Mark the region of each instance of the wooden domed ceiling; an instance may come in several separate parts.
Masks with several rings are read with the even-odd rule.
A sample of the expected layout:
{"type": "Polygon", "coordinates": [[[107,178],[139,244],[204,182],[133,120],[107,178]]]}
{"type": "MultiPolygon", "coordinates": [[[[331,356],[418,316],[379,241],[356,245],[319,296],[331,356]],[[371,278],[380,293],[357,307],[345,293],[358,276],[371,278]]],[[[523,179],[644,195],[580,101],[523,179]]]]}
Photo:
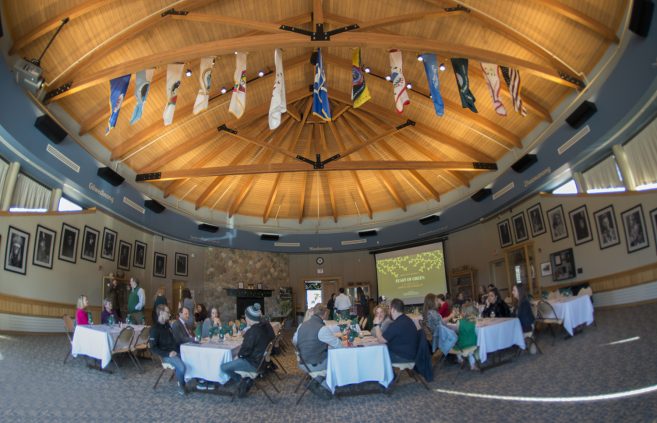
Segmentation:
{"type": "Polygon", "coordinates": [[[91,135],[111,153],[111,160],[133,169],[161,189],[164,194],[195,204],[196,209],[208,208],[232,216],[298,224],[310,220],[376,219],[378,213],[404,210],[415,204],[429,204],[436,209],[441,195],[462,186],[510,152],[523,155],[522,140],[542,122],[551,123],[551,112],[570,94],[592,79],[591,72],[610,46],[619,43],[616,34],[629,3],[621,0],[473,0],[463,1],[417,0],[266,0],[113,0],[27,0],[4,3],[4,16],[14,43],[9,53],[29,58],[39,57],[64,19],[69,18],[42,59],[48,104],[59,104],[79,125],[79,135],[91,135]],[[515,113],[509,90],[500,74],[502,100],[508,115],[497,115],[481,67],[482,61],[519,70],[522,82],[520,93],[527,115],[515,113]],[[310,54],[321,46],[333,119],[325,121],[311,114],[314,71],[310,54]],[[287,110],[278,129],[269,130],[268,115],[274,80],[274,48],[283,49],[287,110]],[[404,76],[411,85],[410,102],[399,115],[395,110],[392,85],[384,77],[390,74],[389,49],[402,51],[404,76]],[[236,62],[235,51],[248,52],[246,112],[239,120],[228,112],[236,62]],[[446,69],[438,74],[445,111],[441,118],[435,114],[423,65],[416,57],[423,52],[435,53],[446,69]],[[165,127],[162,114],[166,103],[167,64],[181,63],[194,74],[190,77],[182,76],[173,123],[165,127]],[[372,71],[364,76],[372,99],[357,109],[351,104],[352,51],[361,46],[363,64],[372,71]],[[133,74],[116,126],[106,135],[111,79],[133,74]],[[192,109],[199,89],[199,59],[216,55],[207,110],[195,115],[192,109]],[[462,107],[452,63],[453,58],[469,58],[469,79],[478,114],[462,107]],[[152,86],[140,120],[131,125],[136,72],[154,67],[152,86]],[[325,34],[335,30],[327,41],[311,40],[324,36],[316,30],[321,23],[325,34]],[[340,154],[322,167],[316,163],[340,154]]]}

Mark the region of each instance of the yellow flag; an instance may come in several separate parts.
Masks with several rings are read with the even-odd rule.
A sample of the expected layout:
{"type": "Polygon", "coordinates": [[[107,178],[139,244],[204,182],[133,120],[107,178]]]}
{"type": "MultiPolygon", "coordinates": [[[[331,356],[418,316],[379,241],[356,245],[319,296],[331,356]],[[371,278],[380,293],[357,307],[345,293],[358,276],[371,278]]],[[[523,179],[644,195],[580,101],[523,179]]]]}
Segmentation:
{"type": "Polygon", "coordinates": [[[361,68],[361,61],[360,48],[356,48],[353,50],[352,63],[352,99],[354,108],[358,108],[372,98],[366,85],[364,75],[361,68]]]}

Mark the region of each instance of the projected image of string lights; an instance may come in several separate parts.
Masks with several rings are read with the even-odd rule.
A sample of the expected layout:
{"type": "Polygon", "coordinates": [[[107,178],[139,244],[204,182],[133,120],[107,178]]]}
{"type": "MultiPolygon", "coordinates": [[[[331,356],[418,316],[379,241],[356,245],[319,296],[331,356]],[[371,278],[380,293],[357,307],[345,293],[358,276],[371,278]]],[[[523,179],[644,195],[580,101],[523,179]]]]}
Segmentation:
{"type": "Polygon", "coordinates": [[[377,270],[382,274],[393,277],[396,279],[404,275],[428,272],[432,270],[438,270],[442,268],[444,259],[442,251],[436,250],[413,255],[396,257],[378,261],[377,264],[377,270]]]}

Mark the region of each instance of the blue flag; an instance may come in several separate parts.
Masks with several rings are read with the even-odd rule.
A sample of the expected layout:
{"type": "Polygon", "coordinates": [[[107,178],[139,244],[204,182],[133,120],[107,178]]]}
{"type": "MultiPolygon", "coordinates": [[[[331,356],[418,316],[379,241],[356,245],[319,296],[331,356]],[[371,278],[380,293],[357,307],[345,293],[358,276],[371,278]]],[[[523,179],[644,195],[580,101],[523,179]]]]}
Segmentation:
{"type": "Polygon", "coordinates": [[[328,96],[326,80],[321,53],[321,49],[318,49],[317,54],[317,61],[315,67],[315,76],[313,88],[313,102],[312,113],[322,119],[328,121],[332,120],[328,96]]]}
{"type": "Polygon", "coordinates": [[[143,110],[144,103],[145,103],[149,92],[154,71],[154,69],[152,68],[137,72],[136,77],[136,85],[135,90],[136,103],[130,122],[131,125],[141,119],[143,110]]]}
{"type": "Polygon", "coordinates": [[[426,76],[431,94],[432,99],[435,109],[435,113],[439,116],[444,116],[444,103],[440,91],[440,86],[438,73],[439,69],[439,65],[437,64],[436,55],[432,53],[423,53],[422,55],[426,76]]]}
{"type": "Polygon", "coordinates": [[[115,127],[123,101],[125,97],[131,76],[131,73],[111,80],[110,83],[110,109],[111,113],[106,130],[106,135],[115,127]]]}

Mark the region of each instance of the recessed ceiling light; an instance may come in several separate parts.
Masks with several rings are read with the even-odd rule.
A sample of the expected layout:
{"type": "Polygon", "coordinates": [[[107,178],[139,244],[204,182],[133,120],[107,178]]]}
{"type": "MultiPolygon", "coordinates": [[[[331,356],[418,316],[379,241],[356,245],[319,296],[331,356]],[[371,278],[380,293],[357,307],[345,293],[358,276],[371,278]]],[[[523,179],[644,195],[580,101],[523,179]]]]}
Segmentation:
{"type": "Polygon", "coordinates": [[[386,75],[385,79],[388,81],[391,81],[391,76],[390,75],[386,75]]]}
{"type": "Polygon", "coordinates": [[[185,73],[185,74],[187,77],[191,77],[192,75],[192,70],[189,68],[188,68],[185,73]]]}
{"type": "Polygon", "coordinates": [[[446,69],[446,67],[444,63],[441,63],[439,66],[439,70],[441,71],[445,71],[446,69]]]}
{"type": "Polygon", "coordinates": [[[263,77],[265,74],[266,73],[262,70],[261,69],[258,73],[259,78],[260,77],[263,77]]]}
{"type": "Polygon", "coordinates": [[[368,67],[365,67],[364,70],[365,73],[369,74],[371,71],[372,70],[368,67]]]}
{"type": "Polygon", "coordinates": [[[417,56],[417,60],[421,62],[423,62],[423,60],[424,60],[422,55],[421,54],[417,56]]]}
{"type": "Polygon", "coordinates": [[[408,90],[412,89],[412,85],[409,81],[409,83],[407,83],[406,87],[408,88],[406,89],[410,89],[408,90]]]}
{"type": "Polygon", "coordinates": [[[227,91],[226,87],[222,87],[220,91],[222,93],[220,94],[225,94],[227,91]]]}

